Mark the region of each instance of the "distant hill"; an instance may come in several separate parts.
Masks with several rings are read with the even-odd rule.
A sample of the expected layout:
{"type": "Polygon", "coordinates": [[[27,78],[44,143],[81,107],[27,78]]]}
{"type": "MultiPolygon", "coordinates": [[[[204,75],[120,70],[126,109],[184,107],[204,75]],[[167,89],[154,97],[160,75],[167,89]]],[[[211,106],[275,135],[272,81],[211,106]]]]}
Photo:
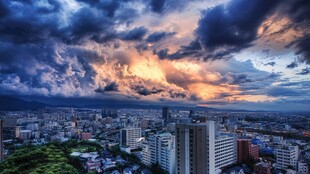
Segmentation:
{"type": "Polygon", "coordinates": [[[27,101],[13,97],[9,96],[0,96],[0,111],[9,111],[26,110],[36,110],[42,108],[44,108],[49,105],[44,103],[33,101],[27,101]]]}
{"type": "Polygon", "coordinates": [[[43,98],[45,97],[38,98],[34,98],[23,96],[0,96],[0,111],[6,111],[29,110],[37,110],[41,108],[50,107],[64,107],[87,108],[97,109],[106,108],[110,108],[119,109],[123,108],[142,109],[156,109],[160,110],[164,106],[169,106],[171,110],[193,110],[198,111],[221,112],[258,112],[256,111],[243,110],[225,109],[220,109],[207,107],[193,106],[186,106],[170,105],[164,104],[166,105],[156,103],[152,104],[146,104],[142,102],[135,102],[107,100],[80,98],[43,98]]]}

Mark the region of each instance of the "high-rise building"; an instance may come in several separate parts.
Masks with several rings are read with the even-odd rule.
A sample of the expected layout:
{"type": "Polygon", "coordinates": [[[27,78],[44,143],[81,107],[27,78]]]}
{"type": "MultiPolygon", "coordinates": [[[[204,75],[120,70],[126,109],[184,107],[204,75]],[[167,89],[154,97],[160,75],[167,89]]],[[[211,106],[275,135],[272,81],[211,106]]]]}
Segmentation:
{"type": "Polygon", "coordinates": [[[164,120],[166,122],[170,120],[170,116],[169,107],[163,107],[162,110],[162,117],[164,120]]]}
{"type": "Polygon", "coordinates": [[[142,163],[146,165],[150,165],[151,163],[150,145],[149,144],[147,141],[145,141],[141,143],[142,151],[142,160],[141,158],[142,163]]]}
{"type": "Polygon", "coordinates": [[[236,140],[234,136],[229,134],[225,135],[219,135],[215,137],[215,170],[220,169],[226,166],[233,164],[237,162],[236,151],[236,140]]]}
{"type": "Polygon", "coordinates": [[[245,163],[249,161],[250,160],[258,160],[259,158],[259,146],[257,145],[252,144],[250,140],[248,139],[238,139],[237,142],[237,149],[238,159],[238,163],[245,163]]]}
{"type": "Polygon", "coordinates": [[[189,112],[189,116],[190,118],[194,116],[194,110],[190,110],[189,112]]]}
{"type": "Polygon", "coordinates": [[[259,145],[253,144],[250,145],[249,156],[250,160],[254,160],[255,161],[259,160],[259,153],[260,149],[259,145]]]}
{"type": "Polygon", "coordinates": [[[149,138],[150,152],[150,162],[153,163],[158,163],[161,167],[161,168],[170,173],[173,174],[175,173],[175,136],[174,136],[169,133],[161,133],[163,134],[158,134],[154,135],[149,138]]]}
{"type": "Polygon", "coordinates": [[[283,146],[279,148],[277,148],[276,153],[276,168],[282,169],[286,169],[290,167],[294,168],[292,169],[296,169],[296,168],[298,157],[298,146],[283,146]]]}
{"type": "Polygon", "coordinates": [[[214,174],[219,169],[228,165],[232,164],[236,162],[236,147],[235,140],[234,136],[227,135],[223,135],[219,134],[216,130],[215,121],[207,121],[206,123],[176,124],[176,174],[186,174],[190,173],[199,174],[214,174]]]}
{"type": "Polygon", "coordinates": [[[3,159],[3,125],[4,127],[3,121],[4,120],[0,119],[0,163],[3,159]]]}
{"type": "Polygon", "coordinates": [[[210,124],[176,124],[176,161],[177,159],[176,166],[176,174],[198,173],[205,174],[211,173],[215,171],[215,166],[212,166],[210,161],[214,161],[214,157],[215,156],[211,157],[210,153],[214,153],[215,135],[215,131],[214,122],[207,122],[210,124]]]}
{"type": "Polygon", "coordinates": [[[120,134],[120,143],[122,146],[126,146],[132,148],[132,149],[137,148],[140,146],[141,132],[141,128],[123,128],[125,129],[121,129],[120,134]]]}

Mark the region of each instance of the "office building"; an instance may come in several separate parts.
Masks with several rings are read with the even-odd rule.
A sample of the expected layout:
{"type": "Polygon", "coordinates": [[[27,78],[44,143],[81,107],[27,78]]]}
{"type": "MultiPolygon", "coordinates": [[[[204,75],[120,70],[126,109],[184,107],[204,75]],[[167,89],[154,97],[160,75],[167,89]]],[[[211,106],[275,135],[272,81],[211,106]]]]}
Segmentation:
{"type": "Polygon", "coordinates": [[[236,147],[235,140],[234,136],[228,135],[224,135],[217,133],[214,121],[207,121],[206,123],[176,124],[176,174],[186,174],[190,173],[199,174],[213,174],[221,168],[236,162],[236,147]]]}
{"type": "Polygon", "coordinates": [[[296,168],[298,157],[298,146],[283,146],[279,148],[277,148],[276,153],[276,168],[282,169],[286,169],[290,167],[294,168],[292,169],[296,169],[296,168]]]}
{"type": "Polygon", "coordinates": [[[238,159],[238,163],[245,163],[251,161],[249,160],[254,160],[254,161],[259,159],[259,146],[257,145],[252,144],[250,140],[248,139],[238,139],[237,142],[237,149],[238,159]]]}
{"type": "Polygon", "coordinates": [[[132,148],[132,149],[137,148],[140,146],[141,132],[141,128],[123,128],[125,129],[121,129],[120,136],[120,142],[121,146],[124,146],[132,148]]]}
{"type": "Polygon", "coordinates": [[[150,162],[155,164],[156,162],[160,165],[162,169],[170,173],[175,173],[175,137],[169,133],[161,133],[163,134],[158,134],[154,135],[149,138],[150,152],[150,162]]]}
{"type": "Polygon", "coordinates": [[[163,107],[162,110],[162,117],[166,123],[167,122],[170,120],[170,116],[169,107],[163,107]]]}
{"type": "Polygon", "coordinates": [[[215,134],[215,129],[214,122],[209,122],[205,124],[177,124],[176,127],[176,170],[176,174],[184,174],[193,173],[210,174],[215,171],[215,166],[211,165],[211,161],[214,161],[214,155],[210,155],[210,153],[214,153],[215,149],[214,150],[215,138],[214,140],[215,134]]]}
{"type": "Polygon", "coordinates": [[[251,144],[250,143],[249,155],[249,159],[255,161],[259,160],[259,153],[260,149],[259,145],[251,144]]]}
{"type": "Polygon", "coordinates": [[[194,110],[190,110],[189,113],[189,118],[192,118],[194,115],[194,110]]]}
{"type": "Polygon", "coordinates": [[[150,146],[147,141],[145,141],[141,143],[142,151],[142,157],[141,161],[143,164],[149,166],[147,165],[151,165],[151,157],[150,146]]]}
{"type": "Polygon", "coordinates": [[[236,163],[237,160],[236,155],[236,141],[234,136],[232,135],[228,135],[228,134],[226,135],[220,135],[216,136],[215,141],[215,170],[220,169],[228,165],[230,165],[236,163]]]}

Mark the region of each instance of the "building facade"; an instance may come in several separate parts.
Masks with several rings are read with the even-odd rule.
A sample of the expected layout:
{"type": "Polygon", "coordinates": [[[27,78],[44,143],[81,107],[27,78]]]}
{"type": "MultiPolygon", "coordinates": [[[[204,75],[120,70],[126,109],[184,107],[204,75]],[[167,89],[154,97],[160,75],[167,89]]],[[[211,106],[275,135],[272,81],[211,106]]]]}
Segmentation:
{"type": "Polygon", "coordinates": [[[298,146],[283,146],[279,148],[278,148],[276,152],[276,168],[283,169],[287,169],[290,165],[293,169],[297,169],[296,168],[298,157],[298,146]]]}
{"type": "Polygon", "coordinates": [[[132,149],[140,147],[140,142],[139,142],[141,138],[141,128],[123,128],[125,129],[121,129],[120,134],[120,145],[122,146],[126,146],[132,148],[132,149]]]}
{"type": "Polygon", "coordinates": [[[161,167],[161,168],[170,173],[175,173],[175,136],[174,136],[169,133],[161,133],[163,134],[158,134],[154,135],[149,138],[150,158],[150,162],[153,163],[158,163],[161,167]]]}
{"type": "Polygon", "coordinates": [[[298,174],[308,174],[309,172],[309,164],[305,162],[298,162],[297,168],[298,174]]]}
{"type": "Polygon", "coordinates": [[[249,139],[238,139],[237,142],[237,149],[238,163],[245,163],[249,161],[249,160],[253,160],[255,161],[259,159],[259,149],[260,149],[258,145],[253,145],[249,139]]]}
{"type": "Polygon", "coordinates": [[[220,135],[215,137],[215,169],[219,169],[228,165],[230,165],[236,163],[237,160],[236,155],[236,144],[235,137],[232,135],[220,135]]]}
{"type": "Polygon", "coordinates": [[[162,116],[165,122],[168,122],[170,119],[170,114],[169,107],[163,107],[162,110],[162,116]]]}
{"type": "Polygon", "coordinates": [[[181,174],[196,173],[207,174],[211,173],[215,171],[215,166],[213,166],[211,161],[215,160],[213,155],[209,155],[212,153],[214,154],[215,148],[214,150],[215,138],[215,127],[214,122],[209,122],[205,124],[176,124],[176,161],[177,159],[176,166],[176,173],[181,174]]]}

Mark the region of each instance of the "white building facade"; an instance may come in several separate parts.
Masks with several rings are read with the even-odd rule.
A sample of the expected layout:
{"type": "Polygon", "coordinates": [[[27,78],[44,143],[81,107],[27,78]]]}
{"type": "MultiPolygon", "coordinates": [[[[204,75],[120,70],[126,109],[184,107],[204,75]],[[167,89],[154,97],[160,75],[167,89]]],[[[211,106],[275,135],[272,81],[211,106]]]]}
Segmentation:
{"type": "Polygon", "coordinates": [[[215,138],[215,169],[220,169],[228,165],[230,165],[236,163],[237,159],[236,144],[236,140],[233,135],[222,135],[215,138]]]}
{"type": "Polygon", "coordinates": [[[175,174],[175,136],[174,136],[169,133],[161,133],[163,134],[158,134],[154,135],[149,138],[150,158],[150,162],[153,163],[159,163],[162,169],[163,169],[171,174],[175,174]]]}
{"type": "Polygon", "coordinates": [[[141,133],[141,128],[123,128],[125,129],[121,129],[120,134],[120,144],[121,146],[125,146],[129,147],[133,149],[140,147],[141,133]]]}
{"type": "Polygon", "coordinates": [[[298,162],[297,168],[298,172],[298,174],[309,174],[309,168],[308,163],[304,162],[298,162]]]}
{"type": "Polygon", "coordinates": [[[276,168],[282,169],[286,169],[290,166],[294,168],[292,169],[296,169],[297,162],[298,158],[298,146],[284,146],[279,148],[278,148],[276,152],[276,168]]]}

